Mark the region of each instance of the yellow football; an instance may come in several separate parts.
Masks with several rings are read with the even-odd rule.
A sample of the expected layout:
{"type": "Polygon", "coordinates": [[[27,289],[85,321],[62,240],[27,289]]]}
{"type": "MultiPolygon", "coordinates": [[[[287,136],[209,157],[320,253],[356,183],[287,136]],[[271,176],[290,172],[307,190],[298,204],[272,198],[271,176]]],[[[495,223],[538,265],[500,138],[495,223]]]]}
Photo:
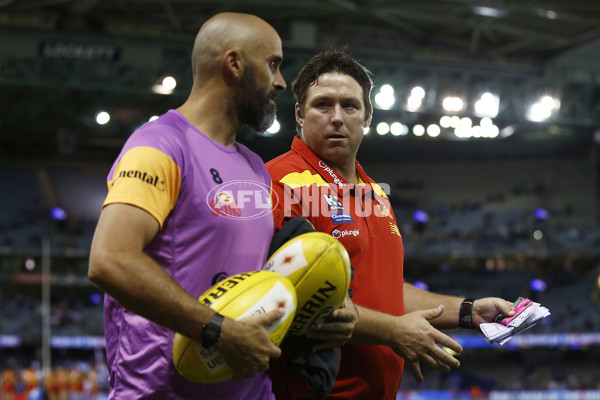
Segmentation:
{"type": "MultiPolygon", "coordinates": [[[[232,276],[214,285],[199,297],[198,301],[225,316],[236,320],[260,313],[265,313],[283,306],[285,312],[284,316],[270,325],[268,329],[270,340],[279,347],[293,319],[297,303],[296,293],[293,285],[289,279],[270,271],[253,271],[232,276]]],[[[232,369],[228,366],[220,353],[214,348],[205,348],[197,341],[176,332],[173,344],[173,362],[178,372],[184,377],[191,381],[203,383],[213,383],[231,379],[233,375],[232,369]]]]}
{"type": "Polygon", "coordinates": [[[344,246],[336,239],[328,234],[320,232],[310,232],[298,236],[290,240],[283,245],[269,258],[262,270],[274,271],[290,279],[296,290],[298,304],[294,318],[288,331],[288,335],[293,336],[305,335],[314,325],[328,317],[333,311],[341,306],[348,291],[351,278],[351,265],[349,256],[344,246]]]}

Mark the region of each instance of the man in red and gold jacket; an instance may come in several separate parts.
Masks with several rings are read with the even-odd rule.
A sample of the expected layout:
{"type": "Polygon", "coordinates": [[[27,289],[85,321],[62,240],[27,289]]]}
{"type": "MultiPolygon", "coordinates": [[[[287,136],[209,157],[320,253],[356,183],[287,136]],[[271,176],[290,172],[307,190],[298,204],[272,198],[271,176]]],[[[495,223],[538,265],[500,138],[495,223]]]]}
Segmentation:
{"type": "MultiPolygon", "coordinates": [[[[318,54],[303,67],[292,86],[296,97],[295,115],[298,126],[298,136],[294,138],[290,151],[266,163],[272,177],[275,226],[280,229],[291,217],[303,216],[319,231],[329,233],[343,243],[351,258],[355,276],[351,283],[352,299],[357,308],[359,320],[349,341],[341,347],[341,360],[336,381],[327,398],[336,399],[394,400],[399,389],[405,361],[417,380],[422,381],[420,361],[446,372],[459,366],[459,361],[443,350],[439,344],[461,353],[461,346],[439,330],[459,327],[477,328],[480,323],[493,321],[500,312],[511,316],[510,302],[499,298],[472,299],[434,294],[418,289],[403,280],[404,251],[401,234],[385,190],[368,176],[355,158],[365,129],[369,126],[372,114],[370,95],[372,84],[370,73],[343,50],[328,50],[318,54]]],[[[327,339],[328,331],[326,322],[320,331],[311,332],[311,338],[327,339]]]]}

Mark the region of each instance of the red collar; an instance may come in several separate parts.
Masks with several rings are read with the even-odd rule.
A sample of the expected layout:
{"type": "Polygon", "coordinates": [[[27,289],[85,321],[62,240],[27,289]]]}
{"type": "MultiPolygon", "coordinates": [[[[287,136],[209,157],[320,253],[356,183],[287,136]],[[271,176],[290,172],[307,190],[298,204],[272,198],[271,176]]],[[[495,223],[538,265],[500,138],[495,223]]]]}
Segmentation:
{"type": "MultiPolygon", "coordinates": [[[[295,152],[305,160],[325,181],[339,186],[348,185],[355,186],[346,180],[336,171],[320,158],[297,136],[295,136],[292,143],[291,150],[295,152]]],[[[368,177],[358,161],[355,160],[355,166],[361,180],[366,184],[375,183],[372,179],[368,177]]]]}

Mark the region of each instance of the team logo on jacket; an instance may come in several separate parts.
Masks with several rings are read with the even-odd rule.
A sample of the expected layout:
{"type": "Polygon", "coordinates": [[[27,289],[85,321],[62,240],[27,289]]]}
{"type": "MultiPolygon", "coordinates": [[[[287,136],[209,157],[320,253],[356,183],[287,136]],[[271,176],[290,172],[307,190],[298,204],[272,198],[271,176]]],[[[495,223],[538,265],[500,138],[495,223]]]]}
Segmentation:
{"type": "Polygon", "coordinates": [[[389,209],[384,202],[379,199],[377,199],[378,203],[376,206],[381,216],[388,217],[392,219],[393,219],[393,217],[389,209]]]}
{"type": "Polygon", "coordinates": [[[346,211],[336,195],[328,193],[322,194],[328,206],[333,224],[348,223],[354,223],[354,221],[349,213],[346,211]]]}
{"type": "Polygon", "coordinates": [[[397,225],[391,222],[389,222],[391,233],[396,235],[400,237],[402,237],[400,233],[399,229],[397,225]]]}
{"type": "MultiPolygon", "coordinates": [[[[271,190],[270,186],[260,182],[244,180],[238,180],[220,184],[212,188],[207,195],[206,202],[212,215],[216,217],[220,216],[228,218],[245,219],[253,219],[262,217],[268,214],[272,213],[271,190]]],[[[276,195],[273,191],[273,199],[276,200],[276,195]]]]}

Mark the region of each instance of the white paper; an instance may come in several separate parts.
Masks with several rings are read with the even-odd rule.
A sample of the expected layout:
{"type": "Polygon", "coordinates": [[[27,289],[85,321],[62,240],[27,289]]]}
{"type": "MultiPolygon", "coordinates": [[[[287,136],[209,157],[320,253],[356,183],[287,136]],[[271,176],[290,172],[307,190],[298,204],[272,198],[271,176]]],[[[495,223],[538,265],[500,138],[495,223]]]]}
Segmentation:
{"type": "Polygon", "coordinates": [[[550,315],[548,308],[538,305],[533,308],[531,314],[524,319],[518,326],[506,326],[497,322],[486,323],[480,324],[480,328],[486,339],[490,343],[498,343],[502,346],[515,335],[524,331],[536,325],[542,319],[550,315]]]}

